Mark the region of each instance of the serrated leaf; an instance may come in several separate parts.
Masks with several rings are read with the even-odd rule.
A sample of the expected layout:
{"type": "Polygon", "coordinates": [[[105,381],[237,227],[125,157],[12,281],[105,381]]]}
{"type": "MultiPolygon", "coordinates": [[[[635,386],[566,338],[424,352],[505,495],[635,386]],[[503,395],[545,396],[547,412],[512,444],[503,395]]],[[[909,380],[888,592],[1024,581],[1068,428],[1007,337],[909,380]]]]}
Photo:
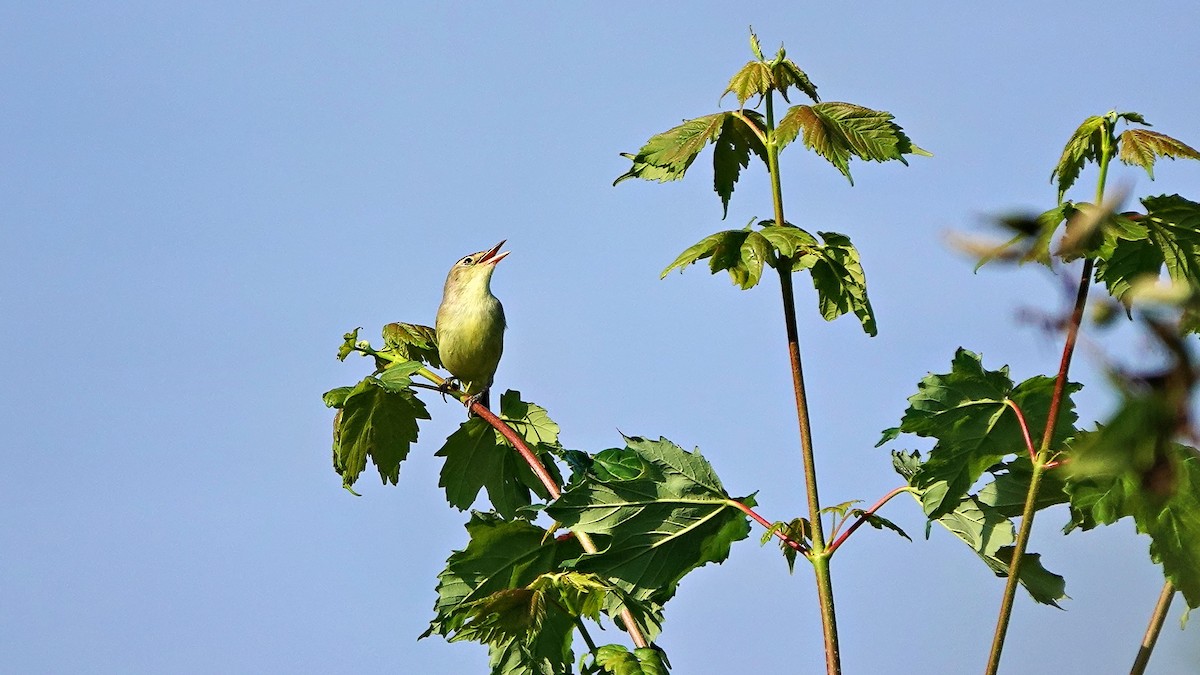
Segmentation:
{"type": "Polygon", "coordinates": [[[795,260],[793,271],[810,270],[812,281],[818,295],[819,309],[824,319],[829,321],[852,311],[859,319],[864,331],[872,337],[878,334],[871,305],[867,293],[865,277],[857,250],[846,235],[832,232],[818,232],[825,243],[819,246],[806,248],[795,260]]]}
{"type": "Polygon", "coordinates": [[[410,388],[412,381],[410,377],[422,368],[422,364],[416,361],[402,361],[390,364],[379,376],[380,383],[388,392],[398,392],[410,388]]]}
{"type": "Polygon", "coordinates": [[[1087,118],[1075,131],[1066,144],[1058,162],[1051,175],[1051,183],[1057,181],[1059,202],[1066,192],[1076,181],[1086,161],[1098,162],[1107,135],[1112,133],[1107,116],[1093,116],[1087,118]]]}
{"type": "Polygon", "coordinates": [[[852,157],[881,162],[895,159],[907,164],[904,154],[930,156],[928,152],[914,145],[888,112],[874,110],[853,104],[838,102],[827,102],[810,105],[800,105],[791,107],[777,125],[776,140],[781,149],[801,134],[804,145],[829,161],[853,184],[848,162],[852,157]]]}
{"type": "MultiPolygon", "coordinates": [[[[733,283],[745,289],[753,286],[758,280],[757,276],[751,281],[751,271],[747,266],[743,255],[742,246],[752,232],[748,230],[728,230],[711,235],[685,250],[662,272],[661,279],[665,277],[671,270],[683,268],[700,260],[711,258],[709,267],[713,274],[723,270],[728,272],[733,283]]],[[[761,268],[757,273],[761,276],[761,268]]]]}
{"type": "Polygon", "coordinates": [[[681,179],[697,156],[708,143],[716,140],[727,119],[733,115],[728,112],[721,112],[689,120],[665,132],[652,136],[636,155],[624,155],[633,161],[630,170],[616,179],[614,185],[630,178],[639,178],[664,182],[681,179]]]}
{"type": "Polygon", "coordinates": [[[751,27],[750,34],[750,47],[753,55],[760,61],[764,60],[761,44],[757,36],[751,27]]]}
{"type": "Polygon", "coordinates": [[[747,235],[740,248],[740,267],[745,270],[745,279],[741,285],[742,290],[747,290],[758,284],[761,278],[764,263],[769,263],[773,266],[774,258],[770,244],[766,238],[758,232],[752,230],[747,235]]]}
{"type": "Polygon", "coordinates": [[[1133,447],[1117,448],[1114,444],[1130,434],[1117,426],[1117,422],[1131,422],[1138,428],[1145,430],[1145,424],[1132,421],[1126,416],[1085,439],[1072,452],[1071,475],[1066,485],[1072,511],[1072,523],[1067,529],[1090,529],[1100,524],[1109,524],[1131,516],[1138,532],[1150,535],[1150,558],[1163,568],[1164,576],[1180,590],[1190,608],[1200,607],[1200,456],[1194,448],[1170,442],[1155,442],[1162,430],[1141,434],[1133,447]],[[1093,474],[1088,471],[1107,464],[1116,469],[1093,474]],[[1112,430],[1106,439],[1104,431],[1112,430]],[[1089,457],[1100,453],[1101,458],[1089,457]]]}
{"type": "Polygon", "coordinates": [[[719,134],[714,141],[713,165],[714,169],[714,189],[721,199],[723,210],[723,218],[727,215],[729,202],[742,168],[748,167],[751,151],[766,163],[766,149],[759,137],[737,116],[731,114],[725,117],[719,134]]]}
{"type": "Polygon", "coordinates": [[[818,240],[810,234],[802,229],[791,225],[777,225],[770,221],[760,221],[763,226],[759,232],[782,257],[792,257],[796,254],[797,250],[819,246],[818,240]]]}
{"type": "Polygon", "coordinates": [[[1103,242],[1096,253],[1096,279],[1104,284],[1112,296],[1128,306],[1132,304],[1131,288],[1143,277],[1157,277],[1164,268],[1173,281],[1193,286],[1200,285],[1200,205],[1177,195],[1164,195],[1157,197],[1146,197],[1141,200],[1148,213],[1136,221],[1128,216],[1119,216],[1113,219],[1113,226],[1104,229],[1103,242]]]}
{"type": "Polygon", "coordinates": [[[748,62],[736,73],[732,76],[726,89],[722,94],[722,98],[729,93],[733,93],[738,100],[739,107],[744,107],[746,101],[755,96],[761,97],[772,89],[772,80],[771,69],[768,64],[760,60],[748,62]]]}
{"type": "Polygon", "coordinates": [[[816,87],[810,80],[806,73],[802,70],[792,61],[788,59],[781,59],[771,67],[771,75],[775,89],[780,92],[785,101],[791,102],[788,96],[788,88],[796,88],[815,102],[820,102],[816,87]]]}
{"type": "Polygon", "coordinates": [[[368,456],[376,466],[384,483],[398,484],[399,464],[407,457],[411,444],[418,440],[418,419],[429,419],[429,415],[424,405],[411,390],[388,391],[377,378],[367,377],[352,389],[343,401],[339,420],[335,434],[335,468],[347,487],[354,484],[365,467],[368,456]]]}
{"type": "MultiPolygon", "coordinates": [[[[997,510],[983,503],[973,495],[958,503],[952,510],[937,518],[938,522],[969,546],[997,576],[1007,576],[1012,555],[1012,545],[1015,540],[1015,529],[1011,520],[1005,517],[997,510]]],[[[1045,569],[1040,560],[1040,554],[1026,552],[1022,558],[1018,580],[1035,601],[1058,607],[1057,601],[1068,597],[1065,593],[1065,582],[1062,577],[1045,569]]]]}
{"type": "MultiPolygon", "coordinates": [[[[545,487],[518,453],[501,435],[481,418],[473,417],[462,423],[434,455],[446,459],[439,477],[439,486],[445,488],[448,503],[461,510],[467,510],[474,504],[481,489],[486,489],[493,508],[505,518],[526,517],[531,515],[522,510],[532,504],[531,491],[543,499],[551,498],[545,487]]],[[[557,427],[540,407],[520,401],[519,392],[507,391],[501,398],[501,414],[509,424],[529,442],[530,447],[557,483],[562,481],[550,447],[557,439],[557,427]]]]}
{"type": "Polygon", "coordinates": [[[819,512],[822,514],[833,514],[839,517],[845,517],[855,504],[859,503],[863,500],[850,500],[837,504],[821,508],[819,512]]]}
{"type": "Polygon", "coordinates": [[[517,672],[556,674],[568,672],[573,659],[570,649],[571,637],[575,625],[572,616],[552,600],[554,583],[545,581],[545,575],[559,571],[563,560],[577,556],[582,550],[574,537],[560,539],[547,536],[546,531],[523,521],[504,521],[491,514],[474,513],[467,527],[471,538],[467,548],[452,554],[439,578],[435,617],[422,638],[437,633],[453,641],[468,639],[490,643],[492,667],[521,667],[517,672]]]}
{"type": "Polygon", "coordinates": [[[440,368],[441,364],[438,352],[436,333],[435,329],[428,326],[398,322],[385,324],[382,330],[382,335],[386,348],[404,359],[424,363],[436,368],[440,368]]]}
{"type": "MultiPolygon", "coordinates": [[[[921,380],[900,423],[899,431],[937,439],[937,443],[909,481],[911,485],[921,491],[921,500],[927,517],[936,519],[955,507],[987,469],[1009,455],[1022,455],[1028,452],[1019,422],[1004,401],[1011,400],[1023,411],[1032,439],[1040,439],[1044,432],[1054,386],[1053,377],[1035,376],[1014,387],[1006,366],[998,371],[985,370],[978,355],[959,347],[953,360],[950,373],[927,376],[921,380]]],[[[1071,395],[1082,387],[1078,384],[1067,383],[1050,449],[1055,451],[1072,433],[1076,416],[1071,395]]]]}
{"type": "Polygon", "coordinates": [[[614,580],[634,598],[662,603],[673,596],[677,582],[690,571],[709,562],[722,562],[728,555],[731,543],[749,536],[749,527],[744,515],[731,502],[708,462],[697,452],[690,453],[664,439],[656,441],[629,436],[626,447],[638,454],[646,468],[644,476],[635,480],[602,481],[592,475],[567,489],[545,512],[563,526],[595,535],[601,551],[583,556],[572,565],[580,572],[593,572],[614,580]]]}
{"type": "Polygon", "coordinates": [[[358,340],[358,332],[363,329],[359,327],[343,335],[343,342],[338,348],[337,357],[339,361],[344,361],[347,356],[354,351],[358,340]]]}
{"type": "Polygon", "coordinates": [[[864,521],[873,528],[878,530],[887,529],[912,542],[911,537],[901,528],[893,522],[875,513],[868,513],[862,509],[854,509],[850,511],[850,516],[855,518],[864,517],[864,521]]]}
{"type": "MultiPolygon", "coordinates": [[[[764,545],[774,537],[778,531],[793,541],[811,545],[811,524],[806,518],[795,518],[788,522],[777,521],[765,532],[759,544],[764,545]]],[[[794,571],[794,565],[798,551],[783,540],[779,540],[778,544],[788,564],[790,574],[794,571]]]]}
{"type": "Polygon", "coordinates": [[[1153,168],[1154,164],[1158,157],[1196,159],[1200,159],[1200,152],[1182,142],[1167,135],[1143,129],[1129,129],[1121,133],[1119,159],[1126,164],[1140,166],[1146,170],[1150,178],[1154,179],[1153,168]]]}

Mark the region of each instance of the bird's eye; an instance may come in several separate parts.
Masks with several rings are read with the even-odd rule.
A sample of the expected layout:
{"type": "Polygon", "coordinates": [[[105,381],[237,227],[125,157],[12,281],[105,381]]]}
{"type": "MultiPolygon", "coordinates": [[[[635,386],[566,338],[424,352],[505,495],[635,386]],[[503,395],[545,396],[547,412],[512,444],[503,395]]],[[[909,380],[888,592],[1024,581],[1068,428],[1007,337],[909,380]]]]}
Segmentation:
{"type": "Polygon", "coordinates": [[[471,256],[466,256],[468,257],[464,257],[461,261],[460,264],[465,265],[469,265],[473,264],[474,260],[471,256]]]}

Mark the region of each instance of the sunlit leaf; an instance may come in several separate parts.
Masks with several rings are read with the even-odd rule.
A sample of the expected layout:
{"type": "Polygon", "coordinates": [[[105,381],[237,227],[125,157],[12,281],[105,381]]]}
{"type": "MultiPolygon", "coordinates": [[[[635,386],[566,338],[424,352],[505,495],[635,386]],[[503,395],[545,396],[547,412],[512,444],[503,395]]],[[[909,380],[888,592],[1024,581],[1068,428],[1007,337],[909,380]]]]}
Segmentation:
{"type": "Polygon", "coordinates": [[[624,646],[615,644],[600,646],[592,657],[592,662],[584,665],[583,675],[667,675],[668,669],[662,653],[654,648],[639,648],[631,652],[624,646]]]}
{"type": "Polygon", "coordinates": [[[614,181],[614,185],[630,178],[639,178],[664,182],[681,179],[697,156],[708,143],[716,140],[727,119],[733,115],[728,112],[721,112],[689,120],[665,132],[652,136],[636,155],[624,155],[632,159],[632,168],[614,181]]]}
{"type": "Polygon", "coordinates": [[[1059,200],[1061,201],[1067,190],[1075,183],[1086,161],[1098,162],[1106,136],[1112,133],[1107,116],[1093,116],[1087,118],[1074,132],[1065,147],[1058,163],[1051,174],[1051,183],[1057,181],[1059,200]]]}
{"type": "Polygon", "coordinates": [[[428,326],[398,322],[385,324],[382,330],[382,335],[386,348],[404,359],[421,362],[436,368],[441,367],[437,346],[436,332],[434,328],[428,326]]]}
{"type": "Polygon", "coordinates": [[[1196,159],[1200,159],[1200,152],[1188,145],[1167,135],[1143,129],[1128,129],[1121,134],[1119,159],[1124,163],[1139,166],[1146,170],[1150,178],[1154,179],[1153,168],[1154,164],[1158,157],[1196,159]]]}
{"type": "Polygon", "coordinates": [[[629,436],[626,446],[639,455],[646,468],[642,478],[604,481],[592,475],[567,489],[545,512],[564,527],[593,534],[601,550],[595,554],[586,554],[573,564],[577,571],[594,573],[615,581],[635,598],[664,602],[674,595],[677,582],[690,571],[709,562],[722,562],[728,555],[731,543],[749,536],[749,527],[745,515],[732,504],[711,466],[698,452],[690,453],[663,439],[655,441],[629,436]]]}
{"type": "Polygon", "coordinates": [[[339,347],[337,354],[338,361],[344,361],[347,356],[354,351],[358,340],[358,334],[362,329],[360,326],[352,331],[344,334],[343,338],[343,342],[339,347]]]}
{"type": "Polygon", "coordinates": [[[743,107],[750,98],[757,96],[761,97],[772,90],[772,76],[770,67],[767,63],[758,60],[748,62],[736,73],[732,76],[726,89],[722,94],[722,98],[729,93],[733,93],[737,99],[739,107],[743,107]]]}
{"type": "Polygon", "coordinates": [[[782,149],[801,134],[804,145],[829,161],[853,184],[848,161],[853,157],[878,162],[898,160],[906,164],[905,154],[931,156],[928,152],[914,145],[890,113],[843,102],[826,102],[792,107],[779,122],[775,136],[782,149]]]}

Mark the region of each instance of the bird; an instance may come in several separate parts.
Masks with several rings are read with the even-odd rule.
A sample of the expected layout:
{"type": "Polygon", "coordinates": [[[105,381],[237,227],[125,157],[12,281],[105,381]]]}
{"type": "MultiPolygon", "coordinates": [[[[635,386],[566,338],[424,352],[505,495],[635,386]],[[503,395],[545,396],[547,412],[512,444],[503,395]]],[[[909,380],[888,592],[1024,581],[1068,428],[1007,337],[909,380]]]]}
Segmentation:
{"type": "Polygon", "coordinates": [[[475,401],[489,408],[489,391],[503,351],[503,334],[507,326],[502,303],[491,293],[490,282],[496,266],[509,252],[498,252],[507,240],[503,240],[492,248],[467,255],[456,262],[450,270],[445,281],[442,300],[437,312],[435,326],[439,357],[442,364],[460,384],[467,397],[463,402],[469,409],[475,401]]]}

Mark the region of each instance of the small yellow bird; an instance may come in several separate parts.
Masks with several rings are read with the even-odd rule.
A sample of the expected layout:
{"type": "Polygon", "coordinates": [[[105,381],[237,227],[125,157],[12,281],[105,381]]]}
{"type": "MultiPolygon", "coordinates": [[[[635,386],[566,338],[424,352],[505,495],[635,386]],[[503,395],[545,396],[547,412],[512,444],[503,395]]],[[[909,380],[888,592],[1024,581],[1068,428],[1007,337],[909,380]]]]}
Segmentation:
{"type": "Polygon", "coordinates": [[[468,395],[467,406],[476,401],[489,408],[489,391],[503,351],[503,335],[506,325],[503,308],[499,300],[491,293],[490,282],[496,266],[509,252],[498,252],[506,241],[502,241],[490,249],[470,254],[462,258],[451,268],[445,283],[442,301],[437,312],[435,325],[440,359],[444,367],[460,382],[464,392],[468,395]]]}

